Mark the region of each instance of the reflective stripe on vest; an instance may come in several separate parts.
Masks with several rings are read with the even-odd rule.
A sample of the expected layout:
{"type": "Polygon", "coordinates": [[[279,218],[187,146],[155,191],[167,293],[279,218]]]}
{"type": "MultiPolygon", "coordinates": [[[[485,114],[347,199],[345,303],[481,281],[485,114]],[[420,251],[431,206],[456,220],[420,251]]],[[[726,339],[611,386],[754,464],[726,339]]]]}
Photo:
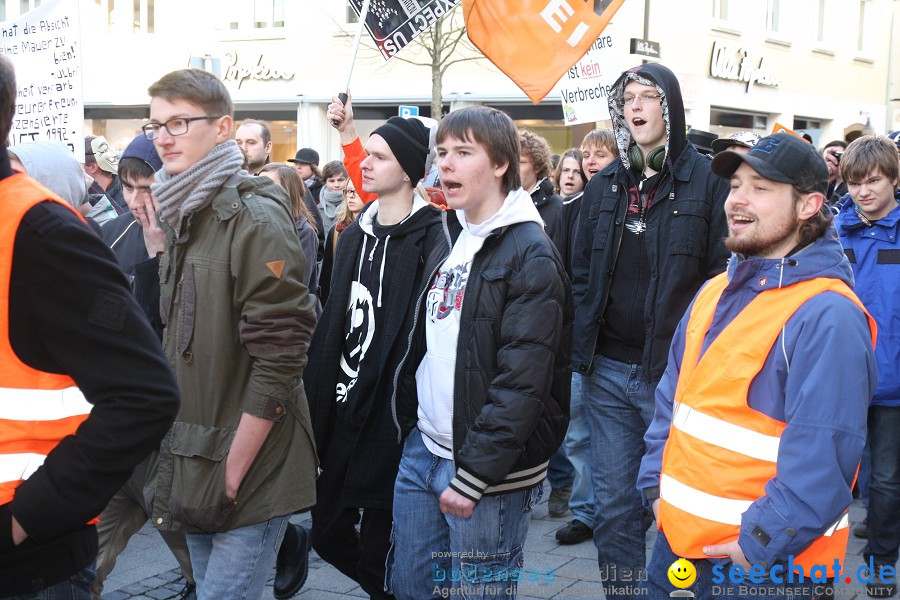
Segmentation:
{"type": "Polygon", "coordinates": [[[0,180],[0,292],[0,506],[11,501],[19,484],[33,474],[44,462],[47,456],[63,438],[73,434],[88,415],[91,408],[71,378],[65,375],[40,371],[23,363],[12,349],[9,338],[9,289],[16,233],[23,217],[32,207],[41,202],[52,201],[73,209],[56,195],[25,175],[16,174],[0,180]]]}
{"type": "Polygon", "coordinates": [[[20,389],[12,388],[0,388],[0,420],[35,421],[51,421],[79,415],[87,415],[91,410],[91,406],[77,387],[69,387],[59,390],[20,389]]]}
{"type": "MultiPolygon", "coordinates": [[[[719,299],[728,282],[723,273],[709,282],[698,295],[688,318],[683,358],[677,386],[671,428],[664,452],[660,484],[659,522],[674,552],[684,558],[705,558],[703,546],[724,544],[738,539],[743,515],[756,500],[765,495],[765,484],[775,476],[781,434],[787,425],[747,406],[747,397],[751,383],[761,371],[785,324],[801,305],[819,293],[830,291],[844,296],[856,304],[868,317],[874,347],[876,332],[875,323],[850,289],[837,279],[819,278],[761,292],[718,334],[700,358],[703,342],[711,325],[719,299]]],[[[848,537],[849,516],[845,513],[793,560],[808,570],[814,565],[833,565],[835,558],[843,559],[848,537]]]]}

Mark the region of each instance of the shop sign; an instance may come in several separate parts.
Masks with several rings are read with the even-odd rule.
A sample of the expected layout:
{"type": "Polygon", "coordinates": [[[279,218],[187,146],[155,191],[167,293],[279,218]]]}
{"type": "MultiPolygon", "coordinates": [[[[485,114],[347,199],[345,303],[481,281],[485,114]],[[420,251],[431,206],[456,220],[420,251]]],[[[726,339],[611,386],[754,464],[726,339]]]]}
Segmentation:
{"type": "Polygon", "coordinates": [[[657,59],[660,58],[660,43],[648,40],[635,38],[630,38],[630,53],[646,56],[657,59]]]}
{"type": "Polygon", "coordinates": [[[250,79],[263,81],[280,79],[285,80],[290,80],[294,78],[294,72],[276,69],[264,63],[264,58],[261,53],[255,56],[257,60],[239,63],[237,51],[230,51],[225,54],[224,60],[225,72],[222,79],[227,82],[231,81],[236,82],[239,90],[245,80],[250,79]]]}
{"type": "Polygon", "coordinates": [[[773,87],[779,86],[781,82],[774,73],[764,65],[765,58],[761,57],[757,62],[752,54],[744,48],[736,49],[723,43],[716,41],[713,45],[710,63],[710,76],[715,78],[745,82],[748,94],[754,84],[773,87]]]}

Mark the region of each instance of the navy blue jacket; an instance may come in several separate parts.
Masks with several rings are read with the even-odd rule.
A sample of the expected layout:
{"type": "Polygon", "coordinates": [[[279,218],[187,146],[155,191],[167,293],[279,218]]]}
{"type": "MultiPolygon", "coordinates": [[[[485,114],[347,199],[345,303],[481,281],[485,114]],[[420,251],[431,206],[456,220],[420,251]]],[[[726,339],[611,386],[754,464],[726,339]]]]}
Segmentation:
{"type": "Polygon", "coordinates": [[[855,291],[878,325],[878,339],[875,353],[878,369],[878,387],[872,400],[872,405],[900,407],[900,325],[897,320],[900,309],[900,206],[895,207],[886,217],[875,221],[870,228],[862,222],[853,207],[853,201],[844,203],[835,221],[846,254],[851,264],[856,283],[855,291]]]}

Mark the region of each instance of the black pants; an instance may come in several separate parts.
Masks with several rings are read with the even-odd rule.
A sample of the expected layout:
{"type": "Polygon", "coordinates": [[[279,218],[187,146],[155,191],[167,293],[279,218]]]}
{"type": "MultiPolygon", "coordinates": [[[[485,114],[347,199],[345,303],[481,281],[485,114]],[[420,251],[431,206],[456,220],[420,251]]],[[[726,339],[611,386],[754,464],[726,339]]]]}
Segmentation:
{"type": "Polygon", "coordinates": [[[873,557],[875,565],[895,565],[898,559],[898,547],[900,547],[900,509],[900,407],[875,405],[869,407],[868,418],[868,429],[871,451],[871,469],[869,485],[868,522],[868,542],[863,552],[864,558],[873,557]]]}
{"type": "Polygon", "coordinates": [[[342,493],[353,443],[346,434],[334,432],[324,454],[321,466],[322,472],[317,481],[317,502],[311,511],[312,519],[311,540],[312,546],[321,558],[355,581],[374,599],[394,599],[384,590],[385,562],[389,551],[392,522],[392,511],[383,509],[365,509],[345,506],[341,500],[342,493]],[[356,524],[361,527],[357,533],[356,524]]]}

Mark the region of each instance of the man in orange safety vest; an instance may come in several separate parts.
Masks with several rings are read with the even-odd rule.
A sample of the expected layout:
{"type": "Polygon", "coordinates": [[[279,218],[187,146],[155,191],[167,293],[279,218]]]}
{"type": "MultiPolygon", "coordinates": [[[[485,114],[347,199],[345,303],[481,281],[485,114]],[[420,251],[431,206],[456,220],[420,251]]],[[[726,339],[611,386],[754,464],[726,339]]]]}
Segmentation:
{"type": "Polygon", "coordinates": [[[875,324],[851,289],[852,273],[823,205],[828,175],[824,160],[803,139],[782,132],[762,139],[747,155],[728,151],[718,154],[712,164],[713,173],[730,181],[730,193],[724,205],[729,228],[726,245],[732,253],[727,272],[708,281],[695,297],[673,338],[667,369],[657,389],[655,417],[645,436],[646,447],[637,487],[656,514],[660,530],[648,569],[649,597],[668,598],[674,587],[690,587],[696,598],[776,597],[791,588],[794,598],[815,598],[840,572],[846,549],[851,491],[865,440],[867,406],[876,386],[875,324]],[[693,562],[698,577],[690,586],[665,573],[679,556],[693,562]]]}

